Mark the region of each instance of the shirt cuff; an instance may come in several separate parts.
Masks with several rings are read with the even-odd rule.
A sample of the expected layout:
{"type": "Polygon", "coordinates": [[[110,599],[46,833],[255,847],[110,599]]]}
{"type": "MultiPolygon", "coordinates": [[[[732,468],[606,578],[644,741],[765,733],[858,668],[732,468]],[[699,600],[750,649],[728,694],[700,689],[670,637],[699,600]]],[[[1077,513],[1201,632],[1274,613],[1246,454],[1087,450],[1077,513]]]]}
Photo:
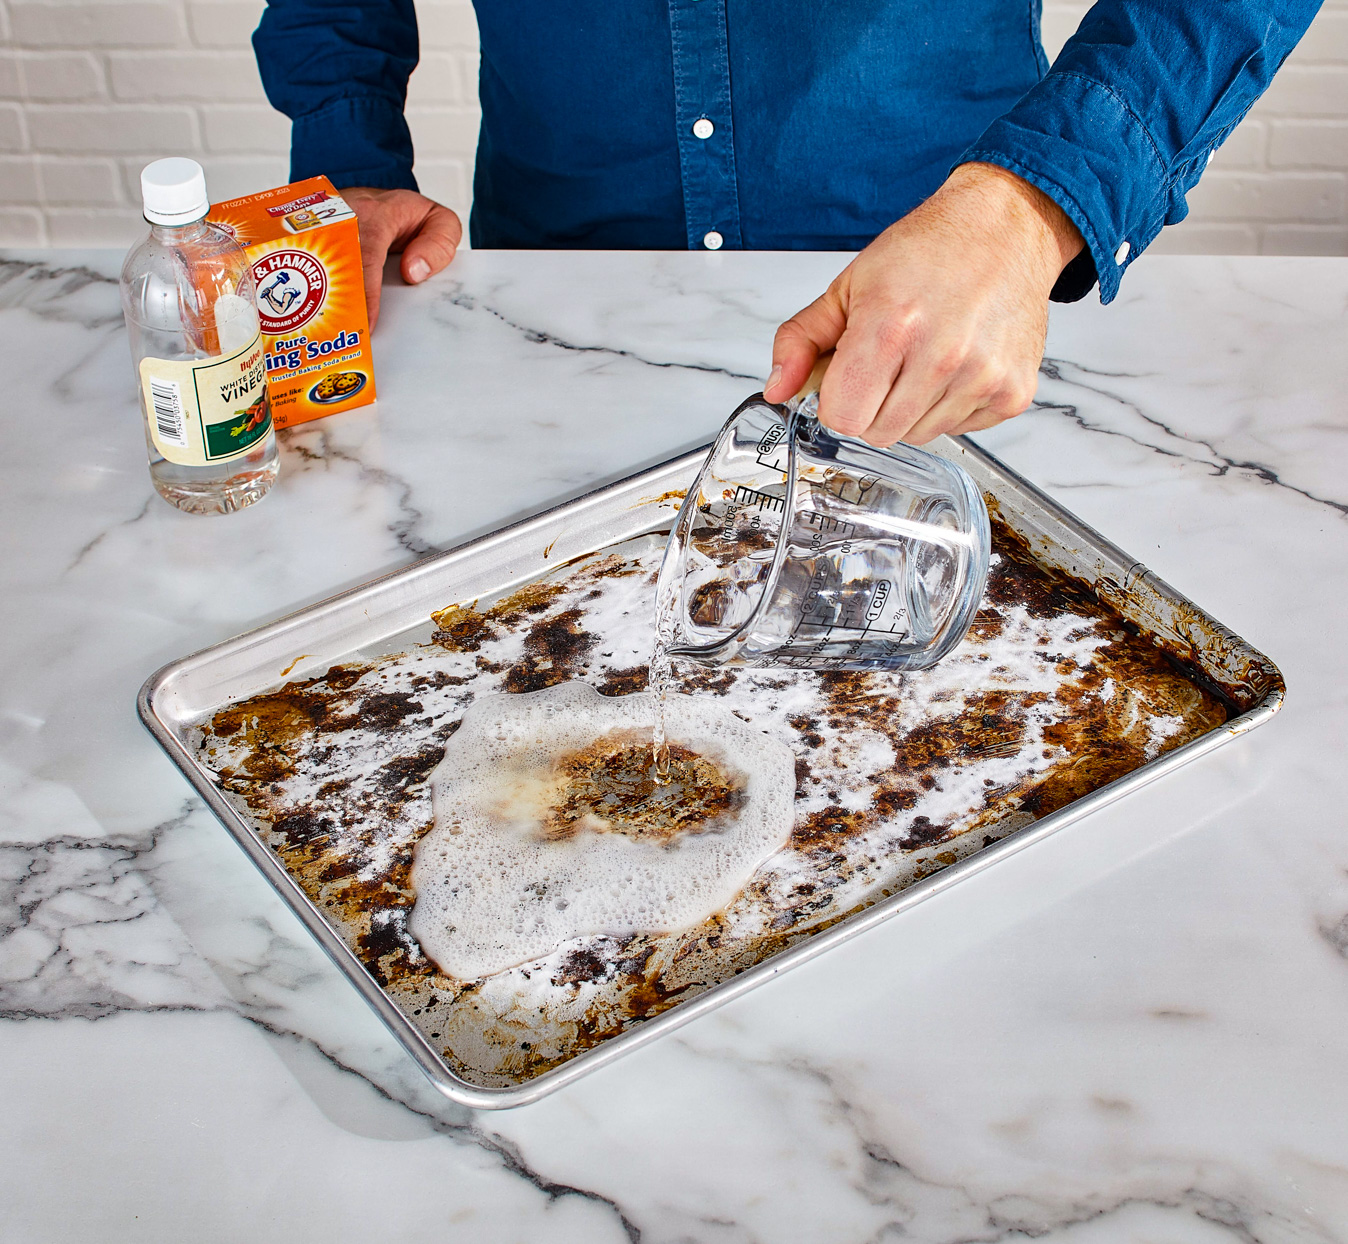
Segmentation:
{"type": "Polygon", "coordinates": [[[1166,166],[1145,126],[1120,96],[1103,84],[1078,73],[1050,73],[1008,113],[992,123],[959,161],[993,163],[1014,172],[1052,198],[1079,229],[1087,248],[1063,270],[1051,296],[1060,302],[1082,297],[1098,279],[1101,301],[1108,304],[1117,294],[1123,270],[1154,238],[1163,224],[1166,166]]]}
{"type": "Polygon", "coordinates": [[[401,107],[379,95],[345,97],[293,120],[290,177],[294,181],[325,174],[337,188],[367,186],[382,189],[418,189],[413,172],[413,148],[410,133],[401,107]]]}

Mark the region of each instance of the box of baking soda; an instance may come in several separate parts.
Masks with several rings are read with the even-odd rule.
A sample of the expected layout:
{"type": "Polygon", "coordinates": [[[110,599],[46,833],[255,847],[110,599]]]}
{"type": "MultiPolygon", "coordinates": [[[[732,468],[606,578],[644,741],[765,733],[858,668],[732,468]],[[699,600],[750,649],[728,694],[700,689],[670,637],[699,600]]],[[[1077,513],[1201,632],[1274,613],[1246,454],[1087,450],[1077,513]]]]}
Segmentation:
{"type": "Polygon", "coordinates": [[[265,346],[267,384],[274,423],[279,429],[372,402],[376,396],[363,282],[359,234],[355,214],[324,176],[214,205],[207,221],[231,233],[245,250],[252,263],[265,346]]]}

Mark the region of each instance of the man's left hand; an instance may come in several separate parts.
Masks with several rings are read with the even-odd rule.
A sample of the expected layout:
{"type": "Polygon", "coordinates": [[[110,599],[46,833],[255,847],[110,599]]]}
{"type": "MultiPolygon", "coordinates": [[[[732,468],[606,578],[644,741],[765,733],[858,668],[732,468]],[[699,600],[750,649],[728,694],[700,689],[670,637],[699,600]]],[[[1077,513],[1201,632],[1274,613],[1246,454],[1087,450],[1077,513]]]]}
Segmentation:
{"type": "Polygon", "coordinates": [[[1084,245],[1080,232],[1052,199],[1019,177],[993,164],[964,164],[955,169],[938,192],[879,236],[836,278],[824,295],[779,327],[773,346],[773,371],[764,392],[768,401],[785,401],[804,384],[820,352],[837,350],[820,391],[819,420],[831,429],[883,446],[901,439],[920,445],[940,434],[983,430],[1023,411],[1032,402],[1045,343],[1049,294],[1060,272],[1084,245]]]}

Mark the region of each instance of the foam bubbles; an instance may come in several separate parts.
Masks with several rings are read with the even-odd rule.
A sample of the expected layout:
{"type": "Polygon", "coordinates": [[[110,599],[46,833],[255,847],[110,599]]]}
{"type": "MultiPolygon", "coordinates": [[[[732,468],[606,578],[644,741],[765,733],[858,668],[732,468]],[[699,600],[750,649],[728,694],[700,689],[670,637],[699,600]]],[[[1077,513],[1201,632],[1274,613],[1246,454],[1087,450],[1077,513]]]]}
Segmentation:
{"type": "Polygon", "coordinates": [[[417,896],[408,927],[425,952],[447,974],[471,981],[545,955],[569,939],[587,936],[674,932],[700,923],[731,902],[761,863],[786,844],[793,825],[794,759],[786,745],[743,723],[710,697],[670,695],[666,711],[669,742],[696,755],[687,763],[725,779],[722,803],[704,800],[699,816],[651,833],[634,822],[631,799],[593,799],[576,806],[576,755],[601,755],[598,767],[638,745],[649,751],[656,704],[650,694],[604,697],[586,684],[571,681],[534,693],[482,697],[468,710],[431,779],[435,825],[417,845],[411,879],[417,896]]]}

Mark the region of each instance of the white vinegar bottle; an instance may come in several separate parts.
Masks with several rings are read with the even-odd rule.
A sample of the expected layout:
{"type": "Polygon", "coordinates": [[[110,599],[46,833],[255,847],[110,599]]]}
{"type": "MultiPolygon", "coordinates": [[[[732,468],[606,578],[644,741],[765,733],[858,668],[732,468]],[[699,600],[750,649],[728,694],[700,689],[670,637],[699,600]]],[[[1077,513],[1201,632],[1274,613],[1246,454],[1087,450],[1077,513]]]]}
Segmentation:
{"type": "Polygon", "coordinates": [[[245,252],[228,234],[204,221],[209,208],[203,171],[195,160],[173,158],[154,161],[141,172],[144,212],[151,234],[130,252],[121,272],[121,294],[144,417],[150,473],[158,494],[183,511],[199,514],[230,513],[260,500],[274,484],[279,464],[265,381],[265,361],[253,277],[245,252]]]}

